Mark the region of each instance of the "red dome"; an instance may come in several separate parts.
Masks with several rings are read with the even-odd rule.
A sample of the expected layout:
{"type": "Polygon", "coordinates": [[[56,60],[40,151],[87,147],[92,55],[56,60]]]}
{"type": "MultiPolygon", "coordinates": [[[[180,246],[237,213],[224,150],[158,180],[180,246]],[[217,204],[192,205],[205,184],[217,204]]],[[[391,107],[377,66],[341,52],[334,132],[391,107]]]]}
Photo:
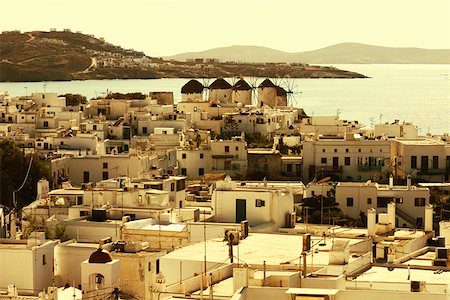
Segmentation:
{"type": "Polygon", "coordinates": [[[107,263],[112,261],[112,258],[109,252],[101,248],[99,248],[94,252],[92,253],[89,259],[89,263],[107,263]]]}

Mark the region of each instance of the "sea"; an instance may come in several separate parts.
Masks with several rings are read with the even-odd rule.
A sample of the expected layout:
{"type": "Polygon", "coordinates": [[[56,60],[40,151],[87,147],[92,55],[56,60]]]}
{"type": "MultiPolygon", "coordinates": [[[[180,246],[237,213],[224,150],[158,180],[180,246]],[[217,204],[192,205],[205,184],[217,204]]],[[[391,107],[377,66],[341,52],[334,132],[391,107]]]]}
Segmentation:
{"type": "MultiPolygon", "coordinates": [[[[379,123],[393,122],[397,119],[401,122],[411,122],[419,128],[419,134],[441,135],[445,133],[450,133],[450,64],[426,65],[398,64],[353,64],[343,65],[332,65],[340,69],[354,71],[370,77],[363,79],[294,79],[278,78],[273,80],[291,91],[290,103],[294,106],[303,108],[307,114],[312,116],[327,115],[339,115],[340,119],[351,120],[357,120],[361,123],[370,126],[379,123]]],[[[147,93],[151,91],[168,91],[174,93],[174,102],[181,101],[181,87],[190,79],[162,79],[132,80],[97,80],[75,81],[21,82],[0,82],[0,91],[8,91],[11,96],[24,96],[29,95],[33,92],[52,92],[60,94],[71,93],[84,95],[89,99],[102,96],[109,92],[138,92],[147,93]]],[[[257,83],[261,82],[263,78],[258,79],[252,78],[257,83]]]]}

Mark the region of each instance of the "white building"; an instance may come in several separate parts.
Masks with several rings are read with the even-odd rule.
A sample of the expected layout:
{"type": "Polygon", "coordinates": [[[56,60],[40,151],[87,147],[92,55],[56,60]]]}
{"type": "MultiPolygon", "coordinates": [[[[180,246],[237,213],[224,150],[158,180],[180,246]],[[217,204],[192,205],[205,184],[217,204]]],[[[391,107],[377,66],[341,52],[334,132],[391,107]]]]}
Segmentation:
{"type": "Polygon", "coordinates": [[[348,134],[344,137],[334,136],[328,137],[308,138],[303,143],[303,175],[304,180],[310,181],[317,177],[330,177],[334,180],[347,179],[358,181],[375,180],[385,180],[387,171],[390,171],[390,142],[386,140],[368,140],[358,137],[356,137],[352,134],[348,134]]]}
{"type": "Polygon", "coordinates": [[[2,274],[0,277],[0,290],[7,290],[9,285],[15,285],[19,293],[25,295],[36,295],[43,290],[52,285],[53,277],[54,248],[60,241],[46,241],[44,233],[36,233],[27,240],[8,240],[2,239],[0,242],[0,269],[2,274]]]}
{"type": "Polygon", "coordinates": [[[390,185],[381,185],[377,183],[369,181],[365,183],[347,182],[341,182],[336,185],[336,201],[343,213],[353,218],[359,218],[361,213],[366,213],[369,208],[376,208],[378,211],[385,212],[389,203],[393,202],[396,206],[396,226],[404,227],[421,228],[424,226],[425,209],[429,204],[430,192],[428,188],[412,186],[410,183],[405,186],[395,186],[391,183],[390,185]]]}
{"type": "Polygon", "coordinates": [[[237,137],[234,137],[230,140],[215,140],[211,141],[211,148],[213,164],[212,170],[215,172],[222,172],[228,175],[233,176],[239,175],[241,176],[245,176],[247,172],[247,146],[245,140],[241,136],[237,137]]]}
{"type": "Polygon", "coordinates": [[[444,182],[449,180],[450,172],[450,145],[447,143],[441,140],[430,138],[404,139],[398,138],[391,141],[391,159],[393,163],[393,169],[395,176],[404,179],[410,174],[413,178],[424,179],[431,182],[444,182]]]}
{"type": "Polygon", "coordinates": [[[291,189],[284,187],[250,186],[244,184],[238,185],[238,183],[227,178],[225,180],[216,182],[216,187],[212,195],[211,202],[214,214],[214,218],[216,222],[223,222],[238,223],[247,219],[250,226],[259,226],[269,231],[277,229],[281,227],[289,226],[290,215],[293,213],[294,203],[294,197],[291,189]]]}
{"type": "Polygon", "coordinates": [[[382,137],[384,136],[390,138],[401,138],[414,139],[418,137],[418,128],[411,123],[407,122],[400,123],[399,120],[394,120],[396,121],[391,124],[387,122],[383,124],[376,124],[374,127],[374,137],[382,137]]]}
{"type": "Polygon", "coordinates": [[[95,183],[107,179],[122,176],[135,177],[139,177],[150,171],[153,165],[157,165],[156,156],[123,154],[116,155],[90,155],[73,157],[70,161],[69,168],[70,181],[74,184],[79,186],[83,183],[91,182],[95,183]]]}

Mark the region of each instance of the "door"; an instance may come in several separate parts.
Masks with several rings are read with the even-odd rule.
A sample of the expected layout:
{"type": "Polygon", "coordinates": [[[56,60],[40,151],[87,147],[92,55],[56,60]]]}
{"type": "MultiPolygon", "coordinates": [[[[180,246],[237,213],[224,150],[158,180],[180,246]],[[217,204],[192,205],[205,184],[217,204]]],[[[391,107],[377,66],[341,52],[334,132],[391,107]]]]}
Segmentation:
{"type": "Polygon", "coordinates": [[[339,157],[333,157],[333,169],[336,169],[339,165],[339,157]]]}
{"type": "Polygon", "coordinates": [[[246,220],[246,200],[244,199],[236,199],[236,223],[240,223],[242,221],[246,220]]]}

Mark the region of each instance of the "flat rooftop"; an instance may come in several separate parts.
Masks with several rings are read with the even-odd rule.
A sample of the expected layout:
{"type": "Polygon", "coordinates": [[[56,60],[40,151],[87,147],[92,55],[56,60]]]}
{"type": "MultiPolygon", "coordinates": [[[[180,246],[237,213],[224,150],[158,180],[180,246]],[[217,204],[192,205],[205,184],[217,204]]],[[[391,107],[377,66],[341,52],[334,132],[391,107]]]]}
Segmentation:
{"type": "MultiPolygon", "coordinates": [[[[233,246],[233,254],[241,263],[245,263],[249,265],[262,265],[265,260],[268,265],[276,266],[283,265],[290,265],[294,266],[298,265],[302,250],[303,237],[300,235],[276,234],[258,233],[251,233],[246,239],[240,240],[239,245],[233,246]]],[[[166,259],[185,260],[200,261],[204,261],[204,242],[199,242],[176,250],[163,257],[166,259]]],[[[207,261],[212,262],[223,263],[229,256],[227,242],[222,238],[217,238],[206,241],[206,253],[207,261]]],[[[312,237],[311,242],[319,252],[312,251],[308,254],[307,259],[308,265],[314,265],[325,266],[329,264],[329,253],[332,243],[332,239],[328,238],[325,246],[319,246],[318,244],[322,237],[312,237]]],[[[361,239],[334,238],[337,240],[344,240],[349,241],[350,245],[361,242],[361,239]]],[[[350,256],[350,261],[357,259],[350,256]]]]}
{"type": "Polygon", "coordinates": [[[446,272],[438,273],[434,270],[429,270],[415,269],[411,268],[409,272],[410,275],[408,280],[408,268],[394,268],[391,272],[385,267],[373,267],[368,270],[356,278],[355,281],[383,282],[390,283],[410,283],[410,281],[424,281],[431,284],[443,284],[447,285],[450,281],[450,272],[446,272]]]}

